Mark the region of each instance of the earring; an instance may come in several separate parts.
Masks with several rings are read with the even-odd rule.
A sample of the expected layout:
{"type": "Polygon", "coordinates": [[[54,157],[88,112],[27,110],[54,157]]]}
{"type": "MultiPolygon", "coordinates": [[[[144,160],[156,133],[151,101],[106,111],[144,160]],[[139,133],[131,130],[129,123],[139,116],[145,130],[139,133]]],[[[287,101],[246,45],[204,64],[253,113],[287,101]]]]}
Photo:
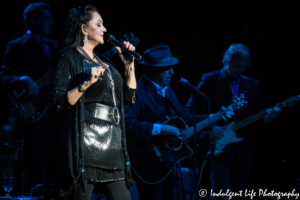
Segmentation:
{"type": "Polygon", "coordinates": [[[83,40],[83,46],[85,46],[88,41],[88,36],[86,34],[83,40]]]}

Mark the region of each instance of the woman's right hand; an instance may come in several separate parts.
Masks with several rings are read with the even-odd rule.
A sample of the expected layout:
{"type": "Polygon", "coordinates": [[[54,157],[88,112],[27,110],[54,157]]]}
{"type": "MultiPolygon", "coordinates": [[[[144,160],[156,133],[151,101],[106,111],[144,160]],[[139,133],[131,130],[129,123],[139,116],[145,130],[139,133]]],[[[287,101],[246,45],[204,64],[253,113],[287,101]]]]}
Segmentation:
{"type": "Polygon", "coordinates": [[[92,67],[91,69],[91,73],[87,81],[87,82],[89,85],[89,86],[95,83],[101,75],[104,75],[105,68],[103,67],[92,67]]]}

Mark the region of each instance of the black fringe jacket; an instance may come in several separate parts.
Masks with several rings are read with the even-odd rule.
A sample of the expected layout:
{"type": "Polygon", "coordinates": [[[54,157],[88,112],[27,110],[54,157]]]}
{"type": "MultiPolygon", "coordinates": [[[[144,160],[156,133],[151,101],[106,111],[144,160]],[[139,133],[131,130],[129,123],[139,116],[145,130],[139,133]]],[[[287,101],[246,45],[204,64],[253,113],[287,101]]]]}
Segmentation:
{"type": "MultiPolygon", "coordinates": [[[[84,122],[85,102],[84,96],[81,97],[74,106],[70,104],[68,98],[68,91],[78,86],[85,81],[83,63],[83,59],[79,52],[74,48],[70,48],[62,51],[59,55],[53,69],[51,84],[51,90],[53,102],[52,132],[55,139],[55,156],[54,161],[55,185],[57,196],[64,196],[70,194],[74,189],[78,181],[82,181],[84,186],[82,191],[85,192],[87,182],[84,171],[84,163],[83,152],[84,148],[83,133],[84,122]]],[[[133,104],[135,99],[135,89],[130,89],[125,83],[120,97],[121,103],[121,118],[122,140],[122,151],[124,155],[125,164],[125,178],[127,187],[131,189],[133,184],[132,177],[130,171],[130,162],[126,147],[125,127],[124,116],[124,103],[133,104]]],[[[103,56],[98,55],[102,60],[110,63],[114,67],[115,67],[109,59],[103,56]]]]}

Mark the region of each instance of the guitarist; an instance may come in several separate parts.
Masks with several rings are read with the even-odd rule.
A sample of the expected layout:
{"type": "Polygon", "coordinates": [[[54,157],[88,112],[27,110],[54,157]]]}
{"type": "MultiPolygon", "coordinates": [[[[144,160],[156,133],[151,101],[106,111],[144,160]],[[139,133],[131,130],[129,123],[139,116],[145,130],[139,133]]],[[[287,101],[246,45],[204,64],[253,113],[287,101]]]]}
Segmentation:
{"type": "MultiPolygon", "coordinates": [[[[57,42],[46,38],[50,33],[51,26],[53,25],[51,10],[50,4],[38,2],[27,6],[23,13],[24,21],[27,30],[23,36],[8,43],[6,48],[3,62],[1,68],[0,75],[3,87],[7,93],[13,93],[13,89],[19,94],[24,88],[26,94],[33,98],[37,97],[39,94],[39,86],[36,82],[52,68],[53,60],[56,54],[57,48],[57,42]]],[[[33,124],[25,124],[24,133],[24,145],[25,185],[25,195],[29,195],[31,187],[44,183],[44,171],[48,145],[50,134],[49,130],[50,126],[50,113],[46,113],[41,120],[33,124]]],[[[16,113],[11,112],[12,108],[6,116],[13,117],[17,117],[16,113]]],[[[50,80],[50,72],[48,77],[45,78],[50,80]]]]}
{"type": "MultiPolygon", "coordinates": [[[[213,72],[203,74],[201,81],[198,86],[199,90],[206,94],[210,102],[212,113],[216,112],[221,105],[229,105],[234,97],[237,96],[244,95],[246,103],[235,113],[234,120],[237,121],[244,119],[261,111],[262,107],[261,87],[258,81],[242,75],[250,65],[251,59],[249,50],[244,44],[237,44],[233,43],[226,51],[223,58],[223,68],[213,72]]],[[[253,142],[252,138],[256,129],[262,123],[260,122],[248,127],[246,127],[237,132],[238,136],[246,138],[240,142],[228,145],[222,150],[224,151],[213,158],[213,163],[215,178],[215,185],[217,194],[221,189],[225,194],[228,188],[229,189],[236,192],[247,189],[250,172],[250,168],[252,161],[253,142]]],[[[204,99],[196,97],[196,113],[199,114],[207,112],[203,107],[206,103],[204,99]]],[[[279,114],[280,108],[276,107],[273,109],[266,110],[269,114],[264,118],[263,122],[268,122],[279,114]]],[[[224,128],[218,127],[214,127],[214,137],[221,137],[226,133],[224,128]]],[[[192,101],[193,97],[191,96],[185,107],[187,112],[192,112],[192,101]]],[[[219,198],[224,199],[229,198],[225,196],[219,198]]]]}
{"type": "MultiPolygon", "coordinates": [[[[184,119],[186,123],[191,124],[193,123],[193,116],[183,111],[183,109],[176,97],[174,90],[169,85],[169,84],[174,73],[173,66],[178,63],[178,59],[172,56],[169,47],[166,45],[156,45],[145,51],[143,55],[144,59],[138,63],[143,65],[144,75],[137,81],[136,101],[134,105],[125,105],[125,121],[127,137],[127,141],[135,140],[141,143],[146,142],[158,134],[164,135],[177,136],[180,132],[178,128],[168,125],[162,125],[163,122],[174,116],[178,116],[184,119]]],[[[140,200],[160,200],[163,196],[168,199],[172,199],[172,174],[167,177],[164,181],[156,184],[147,184],[139,179],[133,171],[133,177],[136,182],[140,200]]],[[[182,197],[180,194],[181,188],[179,185],[180,181],[176,181],[177,191],[176,198],[181,199],[182,197]]],[[[197,115],[196,119],[198,122],[206,118],[208,115],[197,115]]],[[[224,113],[224,117],[229,118],[233,112],[229,111],[224,113]]],[[[176,168],[180,170],[180,161],[176,168]]],[[[131,155],[131,162],[133,162],[134,156],[131,155]]]]}

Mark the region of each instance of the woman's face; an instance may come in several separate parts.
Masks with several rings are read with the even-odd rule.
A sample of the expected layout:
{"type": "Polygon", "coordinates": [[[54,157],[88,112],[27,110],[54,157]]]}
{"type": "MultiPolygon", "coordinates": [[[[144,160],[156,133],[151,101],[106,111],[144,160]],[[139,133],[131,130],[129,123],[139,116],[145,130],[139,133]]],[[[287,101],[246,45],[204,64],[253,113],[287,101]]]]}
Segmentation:
{"type": "Polygon", "coordinates": [[[86,27],[85,31],[88,36],[89,43],[90,42],[95,43],[96,45],[100,44],[104,44],[104,34],[107,30],[106,29],[103,25],[103,21],[99,13],[97,12],[92,12],[91,14],[92,18],[89,22],[87,26],[86,27]]]}

